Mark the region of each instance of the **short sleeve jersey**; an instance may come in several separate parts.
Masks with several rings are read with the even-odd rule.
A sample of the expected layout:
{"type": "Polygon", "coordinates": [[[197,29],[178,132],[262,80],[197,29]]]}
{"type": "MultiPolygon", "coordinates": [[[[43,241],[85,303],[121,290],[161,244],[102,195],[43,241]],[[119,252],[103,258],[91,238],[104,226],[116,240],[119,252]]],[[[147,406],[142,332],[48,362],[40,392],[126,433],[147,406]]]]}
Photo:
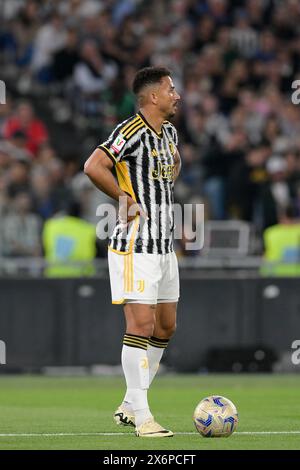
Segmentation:
{"type": "Polygon", "coordinates": [[[106,141],[99,146],[114,163],[119,186],[137,202],[148,216],[148,220],[141,216],[137,216],[126,228],[118,220],[110,239],[109,248],[120,253],[146,253],[165,254],[173,251],[174,214],[173,210],[174,198],[173,193],[175,164],[174,159],[178,142],[176,129],[168,120],[163,123],[161,132],[157,133],[146,120],[144,116],[139,112],[117,126],[106,141]]]}

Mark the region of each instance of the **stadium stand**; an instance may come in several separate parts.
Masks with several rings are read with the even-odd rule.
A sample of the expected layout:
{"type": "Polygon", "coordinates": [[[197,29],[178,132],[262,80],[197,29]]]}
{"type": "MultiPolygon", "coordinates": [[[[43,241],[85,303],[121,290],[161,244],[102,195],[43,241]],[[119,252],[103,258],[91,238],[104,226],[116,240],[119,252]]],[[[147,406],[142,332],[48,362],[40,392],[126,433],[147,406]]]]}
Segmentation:
{"type": "MultiPolygon", "coordinates": [[[[233,221],[243,227],[250,226],[254,237],[244,254],[261,256],[263,252],[263,231],[278,222],[286,207],[292,205],[298,218],[300,211],[300,108],[292,102],[293,83],[300,75],[299,3],[292,0],[237,0],[233,2],[226,0],[152,0],[81,0],[44,0],[4,1],[0,14],[0,78],[6,85],[6,104],[0,104],[0,204],[1,220],[16,220],[18,208],[27,197],[27,209],[36,241],[34,247],[14,251],[8,244],[3,222],[0,227],[0,248],[2,257],[40,257],[42,226],[45,221],[62,211],[70,200],[81,198],[81,217],[95,224],[95,200],[102,195],[94,196],[93,188],[78,190],[77,184],[82,176],[83,163],[93,149],[121,119],[125,119],[135,111],[134,98],[130,88],[133,75],[140,67],[162,64],[171,68],[175,83],[182,97],[182,103],[174,122],[179,132],[180,150],[183,164],[181,177],[176,186],[176,197],[179,203],[187,203],[199,197],[205,203],[207,220],[222,222],[233,221]]],[[[193,253],[193,258],[202,258],[201,250],[193,253]]]]}

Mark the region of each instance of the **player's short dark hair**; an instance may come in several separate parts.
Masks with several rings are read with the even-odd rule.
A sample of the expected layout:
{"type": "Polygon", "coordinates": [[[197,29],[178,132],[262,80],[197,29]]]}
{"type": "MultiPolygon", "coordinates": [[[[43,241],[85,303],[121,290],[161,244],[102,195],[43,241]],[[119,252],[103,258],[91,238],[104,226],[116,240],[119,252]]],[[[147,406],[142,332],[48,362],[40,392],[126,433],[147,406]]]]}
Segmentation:
{"type": "Polygon", "coordinates": [[[170,70],[164,67],[147,67],[138,71],[134,79],[132,88],[135,95],[137,95],[145,86],[159,83],[163,77],[170,76],[171,74],[170,70]]]}

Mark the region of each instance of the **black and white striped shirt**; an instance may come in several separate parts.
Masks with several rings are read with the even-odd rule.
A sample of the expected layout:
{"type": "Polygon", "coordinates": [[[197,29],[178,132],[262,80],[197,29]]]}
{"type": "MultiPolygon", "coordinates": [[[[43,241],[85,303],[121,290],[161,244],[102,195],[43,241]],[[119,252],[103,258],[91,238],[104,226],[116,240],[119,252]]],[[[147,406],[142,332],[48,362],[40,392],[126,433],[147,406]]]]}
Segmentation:
{"type": "Polygon", "coordinates": [[[170,122],[165,121],[162,126],[162,130],[159,135],[145,119],[143,115],[139,112],[117,126],[108,139],[98,147],[105,152],[115,165],[116,174],[120,188],[131,196],[142,208],[148,215],[148,220],[138,216],[131,224],[125,233],[121,223],[118,219],[116,226],[110,239],[109,248],[114,251],[125,253],[133,252],[140,253],[167,254],[173,251],[173,238],[172,233],[174,229],[173,199],[174,173],[175,169],[174,158],[178,142],[176,129],[170,122]]]}

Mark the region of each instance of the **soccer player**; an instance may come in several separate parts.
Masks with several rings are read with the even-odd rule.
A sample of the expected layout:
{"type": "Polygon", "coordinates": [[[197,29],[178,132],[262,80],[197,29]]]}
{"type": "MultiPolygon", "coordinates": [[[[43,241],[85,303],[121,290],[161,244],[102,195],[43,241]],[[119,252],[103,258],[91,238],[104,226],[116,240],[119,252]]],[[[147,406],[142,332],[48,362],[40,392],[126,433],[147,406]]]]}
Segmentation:
{"type": "Polygon", "coordinates": [[[179,294],[179,281],[177,260],[173,247],[172,233],[174,229],[173,196],[174,182],[179,173],[181,164],[177,146],[177,133],[175,128],[168,120],[175,115],[180,96],[175,89],[169,70],[163,67],[147,67],[137,72],[133,84],[133,91],[137,97],[139,110],[136,114],[117,126],[108,139],[97,148],[85,163],[85,172],[97,187],[115,200],[121,201],[117,223],[110,240],[108,254],[109,270],[113,304],[123,304],[126,322],[126,332],[124,336],[122,354],[122,365],[127,385],[127,389],[123,402],[115,412],[114,419],[119,424],[135,426],[136,435],[140,437],[166,437],[173,436],[173,432],[165,429],[155,421],[149,409],[147,391],[156,373],[163,353],[176,327],[176,311],[179,294]],[[112,172],[113,166],[116,174],[116,179],[112,172]]]}

